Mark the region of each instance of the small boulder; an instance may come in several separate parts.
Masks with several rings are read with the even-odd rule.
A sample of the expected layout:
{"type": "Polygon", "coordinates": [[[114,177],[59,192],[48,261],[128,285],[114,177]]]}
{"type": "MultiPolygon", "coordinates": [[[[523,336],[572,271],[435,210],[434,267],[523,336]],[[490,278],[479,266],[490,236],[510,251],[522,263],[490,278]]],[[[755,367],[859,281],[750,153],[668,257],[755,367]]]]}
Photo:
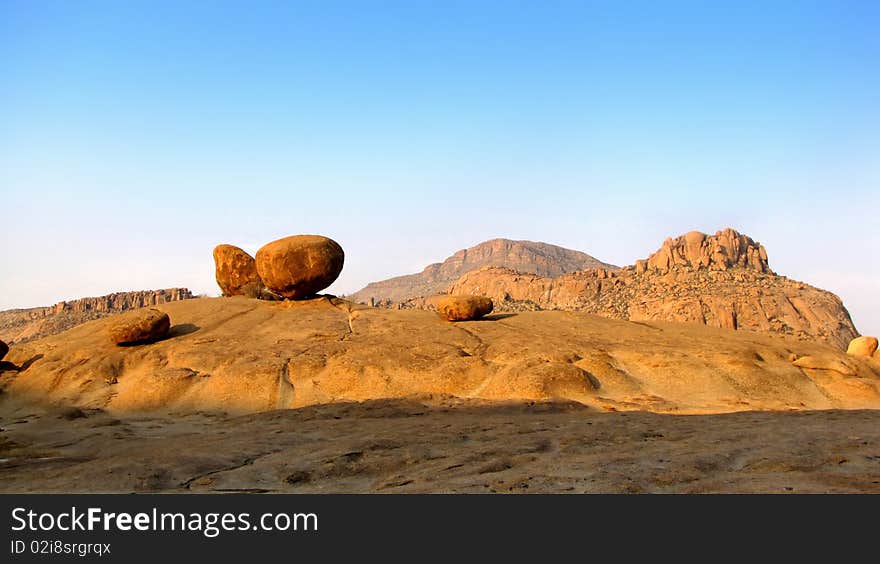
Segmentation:
{"type": "Polygon", "coordinates": [[[284,238],[268,243],[256,252],[256,266],[259,276],[265,285],[271,292],[289,299],[302,299],[313,295],[331,285],[342,271],[344,260],[344,252],[340,245],[331,239],[316,235],[298,235],[284,238]]]}
{"type": "Polygon", "coordinates": [[[442,316],[449,321],[462,321],[478,319],[492,312],[494,306],[491,298],[480,296],[472,296],[442,295],[430,299],[428,303],[442,316]]]}
{"type": "Polygon", "coordinates": [[[876,337],[868,336],[861,336],[850,341],[847,351],[849,355],[871,357],[878,350],[878,340],[876,337]]]}
{"type": "Polygon", "coordinates": [[[109,328],[109,335],[112,342],[120,345],[124,344],[145,343],[154,342],[167,336],[170,328],[170,319],[168,315],[156,309],[141,309],[120,316],[109,328]]]}
{"type": "Polygon", "coordinates": [[[237,296],[260,297],[264,290],[264,285],[257,272],[255,259],[239,247],[226,244],[221,244],[214,248],[213,255],[215,263],[215,278],[224,296],[237,296]]]}
{"type": "Polygon", "coordinates": [[[8,353],[9,349],[9,347],[4,341],[0,340],[0,359],[4,358],[7,353],[8,353]]]}

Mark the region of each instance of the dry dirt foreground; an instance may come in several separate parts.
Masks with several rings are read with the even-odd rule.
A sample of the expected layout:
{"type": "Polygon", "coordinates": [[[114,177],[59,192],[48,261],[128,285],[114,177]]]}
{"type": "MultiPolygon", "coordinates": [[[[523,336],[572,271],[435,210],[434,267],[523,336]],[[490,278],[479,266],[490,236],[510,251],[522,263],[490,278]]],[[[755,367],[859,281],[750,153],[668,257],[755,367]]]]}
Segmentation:
{"type": "Polygon", "coordinates": [[[600,413],[576,403],[496,404],[436,397],[417,400],[379,400],[350,404],[340,403],[232,417],[218,414],[160,415],[115,417],[103,411],[64,409],[46,411],[33,405],[15,405],[8,397],[0,405],[0,490],[7,492],[251,492],[318,493],[365,492],[388,493],[446,492],[557,493],[616,492],[622,493],[727,492],[803,493],[808,492],[880,492],[880,412],[869,410],[754,412],[685,416],[635,412],[600,413]]]}
{"type": "Polygon", "coordinates": [[[852,357],[827,346],[784,337],[682,324],[625,322],[574,312],[531,312],[491,316],[485,321],[450,324],[431,312],[373,309],[328,297],[295,304],[233,298],[188,300],[161,306],[174,323],[168,339],[149,345],[117,347],[105,335],[110,320],[93,321],[62,334],[12,347],[6,359],[25,369],[0,374],[0,491],[334,492],[880,492],[880,365],[873,359],[852,357]]]}

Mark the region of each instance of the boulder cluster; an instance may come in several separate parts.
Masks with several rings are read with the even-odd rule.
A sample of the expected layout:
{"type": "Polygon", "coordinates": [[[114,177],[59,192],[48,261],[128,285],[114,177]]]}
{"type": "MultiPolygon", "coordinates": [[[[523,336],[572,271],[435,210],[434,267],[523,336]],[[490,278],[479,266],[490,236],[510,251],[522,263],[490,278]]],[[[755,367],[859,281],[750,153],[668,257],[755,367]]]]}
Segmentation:
{"type": "Polygon", "coordinates": [[[273,241],[261,247],[254,258],[239,247],[226,244],[218,245],[214,250],[216,280],[224,296],[242,296],[265,299],[303,299],[313,296],[333,283],[342,271],[344,260],[344,251],[337,242],[326,237],[315,235],[295,235],[273,241]]]}
{"type": "MultiPolygon", "coordinates": [[[[227,244],[218,245],[213,252],[217,282],[224,296],[243,296],[262,299],[283,299],[298,300],[310,298],[333,283],[342,271],[345,256],[342,247],[334,240],[318,235],[295,235],[273,241],[260,248],[253,257],[239,247],[227,244]]],[[[491,298],[475,295],[438,295],[426,300],[429,308],[435,310],[448,321],[462,321],[478,319],[490,313],[494,306],[491,298]]]]}

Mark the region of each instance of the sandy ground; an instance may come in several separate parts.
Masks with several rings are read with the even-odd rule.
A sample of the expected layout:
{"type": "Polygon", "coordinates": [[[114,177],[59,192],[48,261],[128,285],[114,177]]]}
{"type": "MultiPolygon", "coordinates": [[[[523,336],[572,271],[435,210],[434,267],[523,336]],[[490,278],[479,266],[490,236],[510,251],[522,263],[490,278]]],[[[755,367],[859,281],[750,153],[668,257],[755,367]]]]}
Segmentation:
{"type": "Polygon", "coordinates": [[[599,412],[575,403],[522,403],[492,404],[441,397],[389,400],[315,406],[234,417],[217,414],[115,416],[99,410],[45,408],[4,399],[0,404],[0,490],[7,492],[415,492],[520,493],[543,492],[587,493],[594,492],[656,493],[691,492],[880,492],[880,410],[779,412],[744,412],[710,415],[670,415],[642,412],[599,412]]]}

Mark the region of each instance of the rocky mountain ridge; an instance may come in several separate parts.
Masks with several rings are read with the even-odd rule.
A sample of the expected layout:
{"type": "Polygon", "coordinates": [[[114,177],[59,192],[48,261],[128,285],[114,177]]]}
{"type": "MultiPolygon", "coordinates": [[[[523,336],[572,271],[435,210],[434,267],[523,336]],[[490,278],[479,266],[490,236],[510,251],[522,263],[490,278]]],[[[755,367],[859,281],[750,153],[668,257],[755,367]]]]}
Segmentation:
{"type": "Polygon", "coordinates": [[[61,332],[91,320],[143,307],[194,298],[192,292],[186,288],[169,288],[167,289],[125,292],[119,292],[97,297],[91,297],[59,302],[52,306],[22,309],[13,309],[0,312],[0,339],[10,343],[22,343],[61,332]]]}
{"type": "Polygon", "coordinates": [[[608,269],[617,269],[614,265],[607,264],[584,253],[545,243],[529,241],[502,239],[490,240],[457,252],[442,262],[429,265],[421,273],[401,276],[373,283],[346,298],[353,301],[370,305],[387,305],[443,292],[453,282],[468,272],[489,266],[497,266],[511,268],[517,271],[552,277],[584,269],[600,267],[608,269]]]}
{"type": "MultiPolygon", "coordinates": [[[[516,311],[546,309],[584,311],[616,319],[688,322],[726,328],[781,333],[808,340],[818,339],[843,349],[858,333],[841,300],[832,293],[776,274],[770,269],[767,252],[761,244],[728,227],[712,235],[694,232],[666,240],[659,250],[645,259],[618,270],[589,269],[554,277],[526,274],[503,268],[487,268],[465,274],[446,289],[447,293],[484,295],[493,299],[497,311],[516,311]]],[[[417,300],[401,307],[418,306],[417,300]]]]}

